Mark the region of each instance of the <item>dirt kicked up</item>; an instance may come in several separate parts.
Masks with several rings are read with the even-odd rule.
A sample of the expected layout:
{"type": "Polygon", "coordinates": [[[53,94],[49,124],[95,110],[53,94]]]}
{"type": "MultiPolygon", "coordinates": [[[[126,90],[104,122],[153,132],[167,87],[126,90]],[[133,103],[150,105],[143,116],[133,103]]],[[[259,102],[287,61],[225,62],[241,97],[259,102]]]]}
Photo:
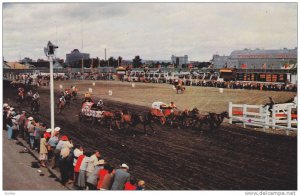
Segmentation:
{"type": "MultiPolygon", "coordinates": [[[[122,132],[112,131],[105,127],[97,126],[91,127],[90,123],[79,123],[78,114],[80,110],[80,100],[71,103],[71,107],[64,110],[62,114],[56,115],[55,119],[56,125],[63,128],[63,133],[71,137],[75,143],[82,144],[88,150],[98,149],[102,152],[104,159],[115,166],[125,162],[129,165],[131,174],[138,178],[146,181],[148,190],[297,190],[297,138],[263,133],[226,124],[222,124],[218,131],[211,135],[204,127],[204,132],[188,129],[176,129],[165,126],[154,126],[157,131],[155,135],[144,136],[141,126],[136,127],[137,136],[133,138],[132,136],[122,132]]],[[[40,87],[39,91],[42,103],[39,118],[50,125],[50,116],[49,89],[40,87]]],[[[148,107],[131,104],[120,101],[105,99],[104,103],[108,109],[118,109],[126,107],[131,111],[139,113],[148,111],[148,107]]],[[[3,100],[15,106],[16,90],[11,88],[4,81],[3,100]]],[[[22,106],[17,109],[30,111],[28,107],[22,106]]]]}

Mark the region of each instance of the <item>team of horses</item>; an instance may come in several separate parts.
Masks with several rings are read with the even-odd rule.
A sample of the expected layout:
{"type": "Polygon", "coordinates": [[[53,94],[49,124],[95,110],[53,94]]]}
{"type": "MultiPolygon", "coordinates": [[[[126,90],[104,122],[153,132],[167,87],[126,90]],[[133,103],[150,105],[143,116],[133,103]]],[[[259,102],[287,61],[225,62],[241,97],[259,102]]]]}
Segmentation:
{"type": "Polygon", "coordinates": [[[197,108],[190,110],[186,110],[182,111],[175,109],[167,108],[163,110],[159,110],[153,108],[148,111],[143,112],[139,113],[130,111],[126,109],[110,111],[91,107],[91,109],[82,109],[79,113],[79,120],[82,122],[88,122],[91,126],[95,126],[99,125],[109,127],[110,130],[116,130],[120,131],[127,132],[135,136],[136,128],[138,125],[142,126],[145,135],[151,134],[155,134],[156,132],[153,125],[168,126],[180,129],[185,128],[189,128],[201,131],[203,131],[203,125],[207,126],[206,130],[209,130],[209,132],[213,132],[218,129],[221,124],[225,118],[229,118],[228,112],[217,113],[213,113],[201,114],[197,108]]]}
{"type": "MultiPolygon", "coordinates": [[[[162,110],[155,109],[153,108],[147,111],[139,113],[130,111],[126,109],[118,110],[103,110],[103,107],[99,108],[94,106],[89,109],[80,111],[78,116],[81,122],[89,122],[93,126],[98,125],[107,126],[111,130],[117,130],[130,133],[135,137],[135,130],[138,125],[142,126],[145,135],[151,134],[155,134],[156,132],[154,125],[155,124],[162,126],[169,126],[180,129],[183,128],[190,128],[202,131],[203,124],[208,127],[209,132],[212,132],[220,126],[224,119],[229,117],[227,112],[217,113],[211,113],[201,114],[197,108],[190,110],[185,110],[181,111],[176,109],[166,108],[162,110]],[[148,131],[151,130],[151,133],[148,131]]],[[[40,103],[31,96],[24,92],[24,96],[17,96],[17,102],[19,106],[24,103],[31,108],[31,113],[38,114],[40,107],[40,103]]],[[[76,100],[77,95],[74,92],[64,95],[66,101],[57,104],[58,113],[61,114],[63,109],[70,106],[72,100],[76,100]]],[[[17,85],[13,84],[14,88],[25,87],[21,84],[17,85]]]]}

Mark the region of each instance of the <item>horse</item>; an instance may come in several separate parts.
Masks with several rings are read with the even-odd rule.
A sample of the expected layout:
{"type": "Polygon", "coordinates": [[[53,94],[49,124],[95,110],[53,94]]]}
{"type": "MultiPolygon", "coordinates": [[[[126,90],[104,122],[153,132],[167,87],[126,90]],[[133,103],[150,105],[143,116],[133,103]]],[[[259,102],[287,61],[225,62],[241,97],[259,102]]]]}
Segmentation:
{"type": "Polygon", "coordinates": [[[71,92],[72,100],[77,100],[77,92],[76,91],[73,91],[71,92]]]}
{"type": "Polygon", "coordinates": [[[65,96],[66,104],[65,102],[65,107],[70,107],[71,103],[71,98],[72,98],[71,94],[67,93],[65,96]]]}
{"type": "Polygon", "coordinates": [[[228,112],[223,112],[219,114],[215,113],[209,113],[205,115],[201,115],[201,114],[197,116],[197,121],[199,124],[199,129],[201,130],[203,124],[209,125],[209,127],[210,131],[214,131],[213,130],[218,128],[221,124],[223,122],[224,118],[229,118],[228,112]]]}
{"type": "Polygon", "coordinates": [[[24,94],[21,94],[19,93],[17,98],[16,101],[19,106],[21,106],[25,99],[24,96],[24,94]]]}
{"type": "Polygon", "coordinates": [[[196,108],[194,108],[190,111],[186,109],[184,111],[174,110],[173,111],[169,117],[167,119],[170,123],[170,125],[177,126],[178,130],[181,126],[187,127],[194,126],[195,122],[195,117],[199,114],[199,110],[196,108]]]}
{"type": "Polygon", "coordinates": [[[225,118],[229,119],[229,115],[228,112],[224,111],[226,112],[223,112],[219,114],[213,113],[209,113],[212,121],[213,121],[213,124],[214,128],[218,128],[220,126],[224,119],[225,118]]]}
{"type": "Polygon", "coordinates": [[[40,105],[38,101],[39,100],[33,99],[31,103],[31,110],[32,114],[38,114],[40,107],[40,105]]]}
{"type": "Polygon", "coordinates": [[[182,94],[186,89],[186,88],[180,85],[176,85],[175,87],[177,95],[179,92],[179,90],[182,94]]]}
{"type": "Polygon", "coordinates": [[[58,110],[58,114],[62,113],[63,108],[64,110],[65,102],[64,101],[60,101],[57,105],[58,110]]]}
{"type": "Polygon", "coordinates": [[[25,104],[26,106],[30,106],[32,102],[33,97],[32,93],[31,96],[28,92],[25,96],[25,104]]]}
{"type": "Polygon", "coordinates": [[[102,118],[101,123],[105,125],[109,126],[110,131],[114,130],[113,129],[113,127],[118,129],[119,130],[121,129],[121,125],[122,113],[121,111],[102,111],[102,118]]]}
{"type": "Polygon", "coordinates": [[[156,133],[152,125],[152,123],[157,123],[163,125],[166,123],[166,120],[164,116],[157,117],[159,116],[154,115],[152,111],[150,111],[146,113],[140,114],[132,113],[132,114],[125,110],[124,112],[123,110],[122,121],[121,121],[123,129],[129,131],[133,134],[133,137],[135,137],[135,134],[133,128],[140,124],[143,126],[145,136],[149,135],[148,134],[147,129],[147,125],[152,131],[151,135],[156,133]]]}

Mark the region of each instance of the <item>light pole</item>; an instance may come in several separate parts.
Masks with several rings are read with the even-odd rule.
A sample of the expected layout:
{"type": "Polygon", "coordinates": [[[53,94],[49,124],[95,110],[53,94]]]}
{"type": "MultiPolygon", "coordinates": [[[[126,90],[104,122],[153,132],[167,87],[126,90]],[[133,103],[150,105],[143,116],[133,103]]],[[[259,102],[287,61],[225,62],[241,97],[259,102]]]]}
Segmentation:
{"type": "Polygon", "coordinates": [[[50,64],[50,97],[51,115],[51,124],[52,136],[54,133],[54,121],[55,123],[54,116],[54,104],[55,106],[54,99],[54,90],[53,73],[53,62],[54,52],[56,48],[58,48],[59,47],[54,45],[49,41],[48,40],[47,48],[44,48],[45,55],[48,57],[50,64]]]}

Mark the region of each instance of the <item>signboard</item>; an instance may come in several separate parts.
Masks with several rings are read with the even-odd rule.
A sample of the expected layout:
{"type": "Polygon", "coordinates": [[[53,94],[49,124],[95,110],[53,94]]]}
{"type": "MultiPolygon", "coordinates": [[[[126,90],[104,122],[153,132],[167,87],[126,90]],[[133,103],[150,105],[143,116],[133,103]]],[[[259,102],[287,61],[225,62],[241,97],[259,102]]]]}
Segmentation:
{"type": "Polygon", "coordinates": [[[237,73],[236,78],[237,81],[250,81],[267,82],[285,82],[287,79],[287,75],[285,74],[280,74],[262,73],[237,73]]]}

